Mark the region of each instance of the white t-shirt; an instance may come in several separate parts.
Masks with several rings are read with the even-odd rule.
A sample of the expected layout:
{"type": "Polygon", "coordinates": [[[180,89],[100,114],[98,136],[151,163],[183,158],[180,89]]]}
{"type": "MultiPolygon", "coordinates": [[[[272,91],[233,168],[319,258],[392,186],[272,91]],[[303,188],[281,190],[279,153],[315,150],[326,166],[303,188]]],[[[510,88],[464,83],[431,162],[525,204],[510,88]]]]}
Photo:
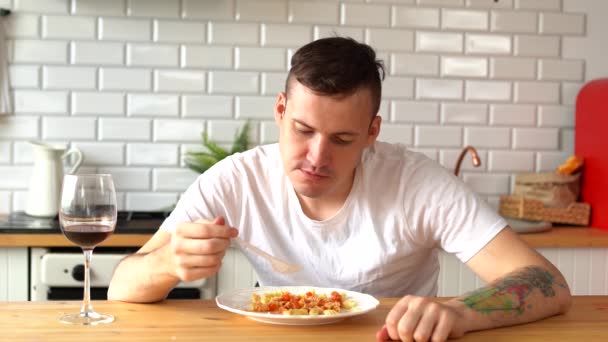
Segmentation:
{"type": "Polygon", "coordinates": [[[273,271],[269,263],[246,249],[242,250],[257,273],[260,286],[300,285],[343,288],[383,297],[398,297],[410,294],[433,297],[437,293],[438,261],[438,247],[454,254],[465,263],[507,225],[506,221],[458,179],[441,166],[422,154],[407,150],[404,146],[377,142],[364,151],[361,163],[357,168],[352,189],[342,208],[332,217],[323,221],[312,220],[304,214],[290,181],[284,172],[278,144],[260,146],[246,152],[227,157],[199,177],[187,190],[160,228],[172,232],[179,222],[191,222],[201,218],[212,219],[217,216],[225,216],[227,224],[239,229],[239,237],[277,257],[302,267],[301,271],[291,274],[280,274],[273,271]]]}

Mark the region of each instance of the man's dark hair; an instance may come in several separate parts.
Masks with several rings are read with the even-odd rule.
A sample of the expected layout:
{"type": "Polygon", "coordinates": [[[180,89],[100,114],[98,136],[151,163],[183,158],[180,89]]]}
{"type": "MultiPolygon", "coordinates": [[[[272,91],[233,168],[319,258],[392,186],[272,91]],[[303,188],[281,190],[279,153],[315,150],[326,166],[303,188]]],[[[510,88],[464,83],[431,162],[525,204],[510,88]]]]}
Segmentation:
{"type": "Polygon", "coordinates": [[[362,88],[367,88],[371,91],[373,116],[378,113],[381,97],[381,83],[385,76],[385,68],[382,60],[376,60],[376,53],[370,46],[358,42],[351,38],[337,37],[330,37],[317,40],[307,44],[298,49],[291,59],[291,66],[286,83],[286,93],[289,97],[290,84],[294,79],[314,92],[321,95],[336,96],[348,96],[362,88]]]}

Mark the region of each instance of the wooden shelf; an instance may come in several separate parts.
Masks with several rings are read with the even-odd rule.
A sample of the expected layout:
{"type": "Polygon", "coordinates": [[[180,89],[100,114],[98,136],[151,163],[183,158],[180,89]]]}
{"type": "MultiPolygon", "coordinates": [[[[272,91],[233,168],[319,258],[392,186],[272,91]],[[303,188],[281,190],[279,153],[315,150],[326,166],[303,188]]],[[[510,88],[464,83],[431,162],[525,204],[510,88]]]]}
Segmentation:
{"type": "MultiPolygon", "coordinates": [[[[608,247],[608,230],[601,230],[596,228],[584,227],[555,227],[548,231],[539,233],[521,234],[522,239],[534,247],[576,247],[580,248],[591,247],[608,247]]],[[[0,234],[0,247],[64,247],[75,246],[61,234],[0,234]]],[[[114,234],[100,245],[110,247],[141,247],[151,236],[151,234],[114,234]]]]}

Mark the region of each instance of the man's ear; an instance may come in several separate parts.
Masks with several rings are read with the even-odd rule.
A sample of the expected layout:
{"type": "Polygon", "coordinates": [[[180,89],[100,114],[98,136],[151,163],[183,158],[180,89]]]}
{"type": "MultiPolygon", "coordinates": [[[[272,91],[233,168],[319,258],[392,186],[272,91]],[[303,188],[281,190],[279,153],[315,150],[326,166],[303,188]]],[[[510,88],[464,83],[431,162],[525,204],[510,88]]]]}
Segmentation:
{"type": "Polygon", "coordinates": [[[275,121],[278,125],[279,124],[281,120],[282,120],[285,114],[286,106],[286,101],[287,101],[285,92],[280,92],[275,103],[274,110],[275,121]]]}
{"type": "Polygon", "coordinates": [[[367,145],[369,146],[375,142],[380,132],[380,130],[382,118],[380,115],[376,115],[372,120],[368,129],[368,134],[367,145]]]}

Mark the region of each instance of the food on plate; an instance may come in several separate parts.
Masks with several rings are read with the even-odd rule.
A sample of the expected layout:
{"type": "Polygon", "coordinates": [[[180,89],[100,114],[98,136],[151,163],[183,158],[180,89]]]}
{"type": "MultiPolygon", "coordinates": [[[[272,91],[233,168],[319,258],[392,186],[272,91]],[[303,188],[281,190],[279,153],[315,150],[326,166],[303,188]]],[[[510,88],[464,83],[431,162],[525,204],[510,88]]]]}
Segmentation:
{"type": "Polygon", "coordinates": [[[288,291],[281,291],[271,292],[260,294],[252,294],[251,300],[250,311],[257,312],[265,312],[286,315],[308,315],[312,316],[325,315],[334,315],[339,313],[343,310],[349,310],[355,308],[357,304],[352,300],[347,300],[345,293],[339,293],[336,291],[332,291],[329,296],[325,294],[317,294],[312,290],[305,293],[299,294],[292,293],[288,291]]]}

